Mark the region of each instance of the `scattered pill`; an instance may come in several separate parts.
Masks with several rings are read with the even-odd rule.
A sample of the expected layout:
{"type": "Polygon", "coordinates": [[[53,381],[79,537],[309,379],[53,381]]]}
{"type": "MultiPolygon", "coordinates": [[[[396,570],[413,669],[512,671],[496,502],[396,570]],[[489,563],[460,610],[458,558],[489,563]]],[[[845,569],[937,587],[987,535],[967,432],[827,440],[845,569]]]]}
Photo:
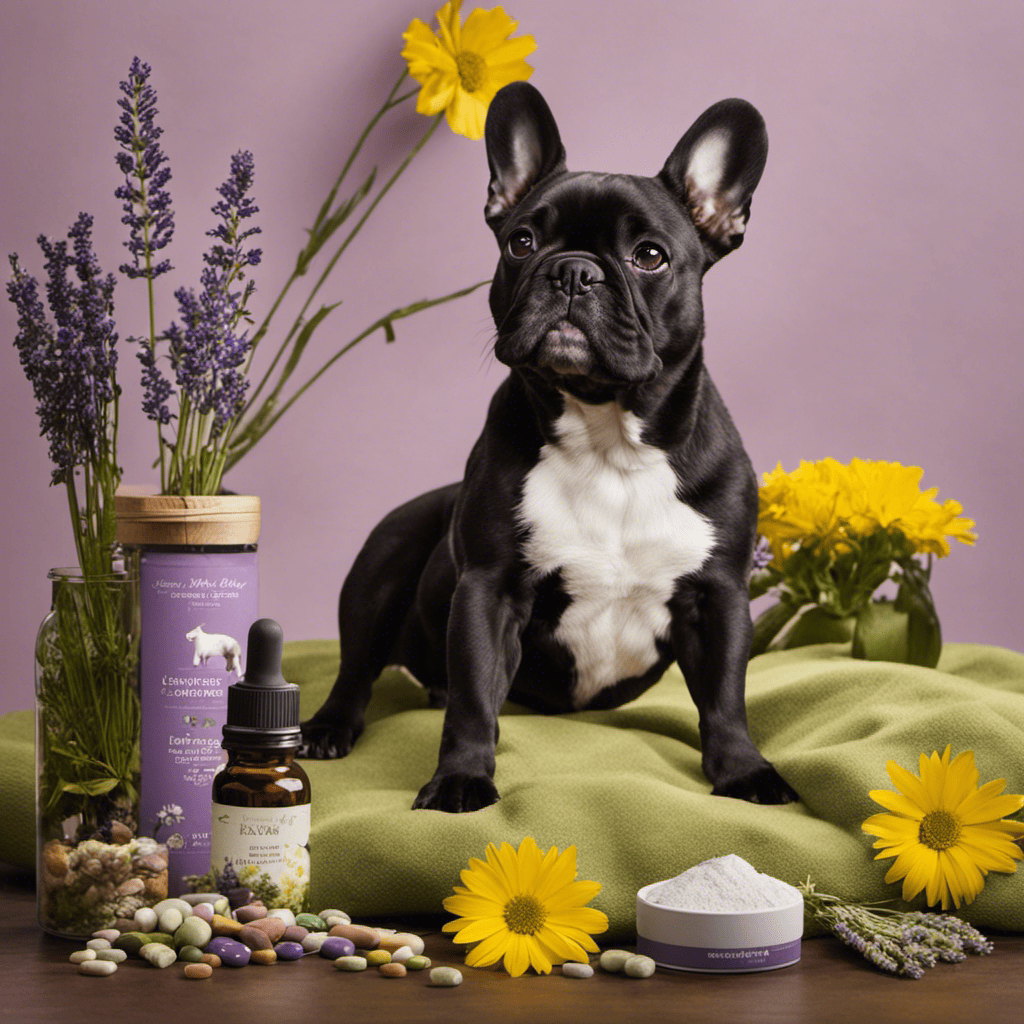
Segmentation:
{"type": "Polygon", "coordinates": [[[594,969],[589,963],[575,962],[567,962],[562,965],[562,974],[568,977],[575,978],[591,978],[594,974],[594,969]]]}
{"type": "Polygon", "coordinates": [[[97,951],[87,948],[72,953],[69,957],[69,962],[76,965],[97,959],[97,951]]]}
{"type": "Polygon", "coordinates": [[[213,973],[213,967],[208,964],[200,962],[190,963],[184,968],[184,977],[191,979],[203,979],[211,977],[213,973]]]}
{"type": "Polygon", "coordinates": [[[111,942],[105,938],[95,938],[89,940],[86,944],[86,948],[96,950],[108,949],[112,948],[111,942]]]}
{"type": "Polygon", "coordinates": [[[379,949],[380,950],[366,951],[364,955],[368,965],[372,967],[379,967],[392,961],[392,957],[391,953],[385,950],[379,949]]]}
{"type": "Polygon", "coordinates": [[[161,969],[167,968],[177,960],[177,955],[173,949],[160,943],[151,942],[143,946],[140,950],[140,956],[148,961],[154,966],[161,969]]]}
{"type": "Polygon", "coordinates": [[[114,973],[117,969],[117,964],[111,961],[103,961],[95,959],[81,962],[78,966],[78,973],[91,976],[108,976],[114,973]]]}
{"type": "Polygon", "coordinates": [[[429,977],[431,985],[438,987],[455,987],[462,983],[462,974],[455,968],[442,966],[431,969],[429,977]]]}
{"type": "Polygon", "coordinates": [[[272,949],[273,944],[265,932],[259,929],[245,925],[236,935],[237,940],[254,951],[266,949],[272,949]]]}
{"type": "Polygon", "coordinates": [[[243,926],[242,924],[232,919],[216,913],[211,923],[212,932],[214,936],[236,936],[243,926]]]}
{"type": "Polygon", "coordinates": [[[381,976],[390,978],[399,977],[405,977],[407,972],[404,963],[391,962],[380,965],[379,972],[381,976]]]}
{"type": "Polygon", "coordinates": [[[351,940],[343,937],[330,936],[320,945],[319,950],[320,956],[333,960],[343,956],[354,955],[355,947],[351,940]]]}
{"type": "Polygon", "coordinates": [[[177,909],[181,914],[183,919],[192,914],[192,908],[190,904],[183,899],[177,898],[168,898],[157,903],[152,908],[159,918],[167,909],[177,909]]]}
{"type": "Polygon", "coordinates": [[[652,958],[642,955],[633,955],[625,962],[624,971],[628,976],[636,978],[647,978],[652,976],[655,972],[656,964],[652,958]]]}
{"type": "Polygon", "coordinates": [[[210,942],[213,934],[211,924],[199,916],[193,915],[186,919],[177,929],[174,933],[174,943],[177,948],[187,946],[204,947],[210,942]]]}
{"type": "Polygon", "coordinates": [[[283,921],[285,928],[295,926],[296,920],[294,912],[289,908],[279,908],[268,911],[267,919],[279,919],[283,921]]]}
{"type": "MultiPolygon", "coordinates": [[[[158,917],[158,927],[160,931],[171,933],[173,934],[182,924],[185,918],[181,911],[176,907],[171,906],[165,909],[158,917]]],[[[188,916],[191,916],[191,908],[188,916]]]]}
{"type": "Polygon", "coordinates": [[[617,949],[611,949],[603,952],[599,959],[599,964],[602,970],[611,973],[621,973],[626,963],[634,954],[628,951],[617,949]]]}
{"type": "Polygon", "coordinates": [[[195,906],[193,912],[193,916],[197,917],[212,925],[215,914],[214,907],[208,903],[202,903],[195,906]]]}
{"type": "Polygon", "coordinates": [[[367,959],[358,956],[350,955],[340,957],[334,961],[334,966],[338,971],[352,972],[365,971],[367,968],[367,959]]]}
{"type": "Polygon", "coordinates": [[[292,961],[301,959],[305,951],[300,943],[284,941],[277,944],[274,949],[279,960],[292,961]]]}
{"type": "Polygon", "coordinates": [[[330,936],[343,937],[352,941],[355,947],[370,949],[376,948],[381,944],[382,934],[378,929],[355,925],[342,925],[334,925],[330,930],[330,936]]]}
{"type": "Polygon", "coordinates": [[[152,908],[148,907],[142,907],[135,911],[134,920],[135,925],[139,932],[145,933],[155,931],[158,921],[158,916],[152,908]]]}
{"type": "Polygon", "coordinates": [[[330,936],[325,932],[313,932],[304,937],[301,941],[303,948],[306,952],[315,952],[319,950],[322,945],[330,936]]]}
{"type": "Polygon", "coordinates": [[[117,963],[121,963],[127,959],[127,953],[119,949],[96,950],[96,959],[117,963]]]}
{"type": "Polygon", "coordinates": [[[265,965],[274,964],[277,960],[277,955],[273,948],[267,949],[260,949],[252,951],[250,963],[265,965]]]}
{"type": "Polygon", "coordinates": [[[242,943],[228,937],[215,937],[206,947],[205,952],[217,955],[224,966],[237,967],[243,967],[249,963],[251,955],[250,949],[242,943]]]}
{"type": "Polygon", "coordinates": [[[419,955],[414,955],[404,962],[407,970],[416,971],[420,971],[425,969],[431,967],[432,963],[429,957],[419,955]]]}

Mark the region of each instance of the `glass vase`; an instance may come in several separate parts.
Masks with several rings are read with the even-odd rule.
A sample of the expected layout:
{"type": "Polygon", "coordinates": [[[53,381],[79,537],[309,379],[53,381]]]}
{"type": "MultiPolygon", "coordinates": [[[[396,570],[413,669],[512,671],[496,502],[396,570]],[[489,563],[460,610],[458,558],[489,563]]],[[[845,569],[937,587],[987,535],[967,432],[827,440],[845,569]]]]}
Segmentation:
{"type": "Polygon", "coordinates": [[[74,938],[89,937],[94,931],[132,920],[136,910],[167,897],[167,849],[138,832],[140,706],[138,692],[139,604],[137,575],[126,573],[84,577],[78,568],[55,568],[47,574],[52,584],[52,605],[39,630],[36,643],[37,912],[41,927],[52,934],[74,938]]]}

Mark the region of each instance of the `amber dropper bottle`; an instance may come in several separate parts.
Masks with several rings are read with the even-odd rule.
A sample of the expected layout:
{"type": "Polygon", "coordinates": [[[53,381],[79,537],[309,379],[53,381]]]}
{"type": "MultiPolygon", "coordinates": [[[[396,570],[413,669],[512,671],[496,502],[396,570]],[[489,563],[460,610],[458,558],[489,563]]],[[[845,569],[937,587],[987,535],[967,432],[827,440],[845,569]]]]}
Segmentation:
{"type": "Polygon", "coordinates": [[[249,888],[269,906],[290,907],[297,913],[304,909],[309,880],[310,782],[304,770],[294,758],[301,743],[298,686],[286,682],[281,673],[283,632],[277,621],[262,618],[253,623],[248,634],[246,674],[242,680],[228,688],[227,718],[221,743],[229,756],[226,765],[214,776],[211,845],[211,865],[217,885],[249,888]]]}

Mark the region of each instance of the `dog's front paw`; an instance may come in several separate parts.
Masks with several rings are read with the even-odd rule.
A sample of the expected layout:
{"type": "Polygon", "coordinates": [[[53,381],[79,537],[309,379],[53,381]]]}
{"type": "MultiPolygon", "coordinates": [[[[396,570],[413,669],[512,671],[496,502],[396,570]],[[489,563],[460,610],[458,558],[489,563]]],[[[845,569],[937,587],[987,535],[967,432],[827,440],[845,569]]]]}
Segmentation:
{"type": "Polygon", "coordinates": [[[349,719],[334,717],[317,713],[311,720],[301,723],[300,727],[303,741],[298,751],[298,757],[310,759],[332,759],[346,756],[363,730],[363,724],[361,720],[354,722],[349,719]]]}
{"type": "Polygon", "coordinates": [[[770,763],[765,762],[758,767],[738,777],[716,784],[711,795],[726,796],[761,804],[781,804],[798,801],[799,796],[770,763]]]}
{"type": "Polygon", "coordinates": [[[469,812],[478,810],[494,803],[500,798],[493,781],[487,776],[458,772],[445,775],[437,774],[422,788],[413,804],[413,809],[431,809],[454,813],[469,812]]]}

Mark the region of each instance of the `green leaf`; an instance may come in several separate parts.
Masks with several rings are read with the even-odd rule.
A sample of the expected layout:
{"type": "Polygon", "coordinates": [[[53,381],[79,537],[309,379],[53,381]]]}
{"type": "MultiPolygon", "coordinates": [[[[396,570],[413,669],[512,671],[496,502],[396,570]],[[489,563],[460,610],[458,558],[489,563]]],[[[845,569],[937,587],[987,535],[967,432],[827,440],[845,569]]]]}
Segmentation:
{"type": "Polygon", "coordinates": [[[904,574],[895,599],[895,608],[908,615],[907,663],[933,668],[937,665],[942,649],[941,627],[925,573],[919,570],[918,573],[904,574]]]}
{"type": "Polygon", "coordinates": [[[292,346],[292,349],[282,371],[278,385],[272,394],[277,395],[280,387],[290,376],[301,357],[305,348],[318,325],[335,309],[342,304],[341,299],[337,302],[323,306],[304,324],[292,346]]]}
{"type": "Polygon", "coordinates": [[[765,652],[772,641],[799,610],[798,606],[786,600],[782,600],[761,613],[754,623],[750,657],[756,656],[765,652]]]}
{"type": "Polygon", "coordinates": [[[858,614],[853,639],[852,656],[859,659],[909,663],[908,621],[909,617],[907,612],[897,610],[893,601],[881,600],[868,603],[858,614]]]}
{"type": "Polygon", "coordinates": [[[116,778],[102,778],[100,779],[88,780],[77,783],[64,783],[61,788],[63,792],[89,796],[98,796],[108,793],[122,781],[116,778]]]}
{"type": "Polygon", "coordinates": [[[331,192],[318,215],[315,229],[306,229],[310,236],[309,241],[297,258],[296,273],[303,276],[307,271],[309,264],[318,252],[373,187],[377,171],[375,166],[363,184],[331,214],[326,217],[326,210],[334,199],[335,191],[331,192]]]}
{"type": "Polygon", "coordinates": [[[815,605],[805,610],[798,618],[779,645],[781,649],[792,649],[798,647],[824,643],[847,643],[852,639],[856,621],[854,617],[840,617],[832,614],[821,606],[815,605]]]}

